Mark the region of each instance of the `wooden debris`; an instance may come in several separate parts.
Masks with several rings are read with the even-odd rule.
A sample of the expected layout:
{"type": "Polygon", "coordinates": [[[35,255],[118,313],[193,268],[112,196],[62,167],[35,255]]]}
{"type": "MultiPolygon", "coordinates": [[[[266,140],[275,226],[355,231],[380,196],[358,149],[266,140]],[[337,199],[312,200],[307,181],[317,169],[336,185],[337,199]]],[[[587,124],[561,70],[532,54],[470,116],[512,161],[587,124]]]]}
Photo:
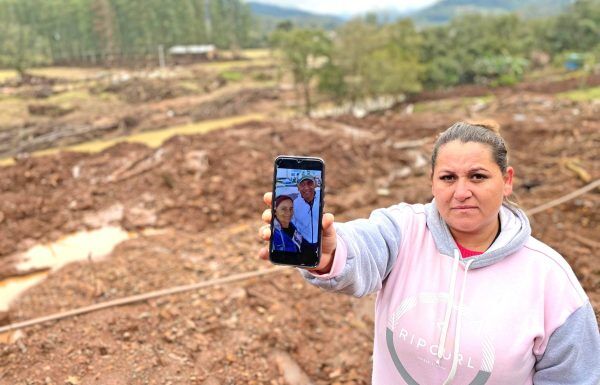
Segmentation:
{"type": "Polygon", "coordinates": [[[583,167],[580,160],[575,158],[567,159],[569,158],[564,158],[560,160],[564,167],[576,174],[583,182],[588,183],[592,180],[591,176],[583,167]]]}
{"type": "Polygon", "coordinates": [[[162,160],[165,151],[163,148],[159,148],[151,155],[126,164],[111,174],[106,177],[105,182],[119,182],[144,173],[156,167],[162,160]]]}
{"type": "Polygon", "coordinates": [[[568,232],[568,237],[576,240],[584,245],[585,245],[593,249],[600,250],[600,242],[589,239],[575,233],[571,231],[568,232]]]}

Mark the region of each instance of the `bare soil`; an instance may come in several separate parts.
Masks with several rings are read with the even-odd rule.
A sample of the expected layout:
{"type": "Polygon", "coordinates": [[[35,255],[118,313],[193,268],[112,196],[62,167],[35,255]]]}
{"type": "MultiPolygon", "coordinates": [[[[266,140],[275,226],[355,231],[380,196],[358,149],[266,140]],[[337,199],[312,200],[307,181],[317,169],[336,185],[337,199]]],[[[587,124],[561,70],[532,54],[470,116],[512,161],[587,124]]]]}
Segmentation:
{"type": "MultiPolygon", "coordinates": [[[[461,106],[446,112],[410,112],[404,106],[360,119],[349,116],[318,120],[297,118],[252,122],[202,135],[173,137],[156,150],[140,144],[120,144],[96,154],[68,153],[42,157],[20,157],[14,166],[0,168],[0,272],[10,275],[12,257],[32,245],[55,240],[68,233],[115,223],[139,235],[120,244],[106,260],[72,264],[51,275],[13,304],[3,323],[14,322],[134,294],[270,267],[255,256],[261,244],[257,236],[263,204],[261,195],[270,189],[273,158],[279,154],[319,155],[327,164],[327,208],[340,220],[366,216],[372,209],[400,202],[428,202],[431,198],[428,161],[435,134],[461,118],[491,117],[501,124],[512,151],[511,163],[516,167],[516,194],[521,207],[532,208],[586,185],[586,172],[593,181],[600,177],[600,104],[560,100],[550,93],[506,89],[487,103],[461,106]],[[143,228],[162,230],[154,235],[142,235],[143,228]]],[[[304,283],[293,269],[278,274],[128,305],[24,329],[17,342],[0,344],[0,384],[287,384],[294,364],[315,384],[369,384],[371,370],[373,297],[358,299],[325,293],[304,283]]],[[[570,262],[600,316],[599,208],[599,189],[531,217],[534,235],[558,250],[570,262]]],[[[266,95],[274,104],[277,96],[266,95]]]]}

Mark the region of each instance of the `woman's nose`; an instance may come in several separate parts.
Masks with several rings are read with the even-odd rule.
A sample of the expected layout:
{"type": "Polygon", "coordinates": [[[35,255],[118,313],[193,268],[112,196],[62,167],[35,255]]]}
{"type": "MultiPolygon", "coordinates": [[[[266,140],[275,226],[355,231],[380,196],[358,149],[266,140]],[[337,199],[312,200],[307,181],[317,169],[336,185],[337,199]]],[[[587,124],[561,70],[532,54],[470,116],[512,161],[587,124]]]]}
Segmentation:
{"type": "Polygon", "coordinates": [[[462,201],[467,199],[472,196],[472,193],[468,184],[467,181],[459,179],[456,184],[455,187],[454,195],[455,199],[462,201]]]}

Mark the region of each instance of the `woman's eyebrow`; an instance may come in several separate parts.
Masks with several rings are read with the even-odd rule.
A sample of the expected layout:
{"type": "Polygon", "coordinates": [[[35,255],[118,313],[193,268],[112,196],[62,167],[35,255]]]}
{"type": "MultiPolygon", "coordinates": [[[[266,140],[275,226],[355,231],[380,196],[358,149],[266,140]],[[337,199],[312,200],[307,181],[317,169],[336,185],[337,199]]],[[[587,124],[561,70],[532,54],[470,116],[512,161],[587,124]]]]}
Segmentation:
{"type": "Polygon", "coordinates": [[[474,168],[469,170],[470,173],[481,172],[481,171],[488,172],[488,170],[486,168],[482,167],[476,167],[474,168]]]}
{"type": "MultiPolygon", "coordinates": [[[[485,172],[489,172],[489,170],[482,166],[477,166],[473,168],[468,170],[468,173],[485,172]]],[[[455,174],[458,172],[450,169],[448,169],[442,168],[437,172],[440,173],[455,174]]]]}

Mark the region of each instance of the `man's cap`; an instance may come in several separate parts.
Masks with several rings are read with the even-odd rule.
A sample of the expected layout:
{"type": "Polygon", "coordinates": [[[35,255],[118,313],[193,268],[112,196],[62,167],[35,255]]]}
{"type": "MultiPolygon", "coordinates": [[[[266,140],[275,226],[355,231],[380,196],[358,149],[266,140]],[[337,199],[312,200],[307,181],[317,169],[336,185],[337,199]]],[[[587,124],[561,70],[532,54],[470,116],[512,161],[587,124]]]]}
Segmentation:
{"type": "Polygon", "coordinates": [[[315,180],[313,176],[307,174],[305,175],[304,175],[298,180],[297,184],[299,184],[303,182],[305,180],[310,180],[314,182],[315,182],[315,180]]]}

